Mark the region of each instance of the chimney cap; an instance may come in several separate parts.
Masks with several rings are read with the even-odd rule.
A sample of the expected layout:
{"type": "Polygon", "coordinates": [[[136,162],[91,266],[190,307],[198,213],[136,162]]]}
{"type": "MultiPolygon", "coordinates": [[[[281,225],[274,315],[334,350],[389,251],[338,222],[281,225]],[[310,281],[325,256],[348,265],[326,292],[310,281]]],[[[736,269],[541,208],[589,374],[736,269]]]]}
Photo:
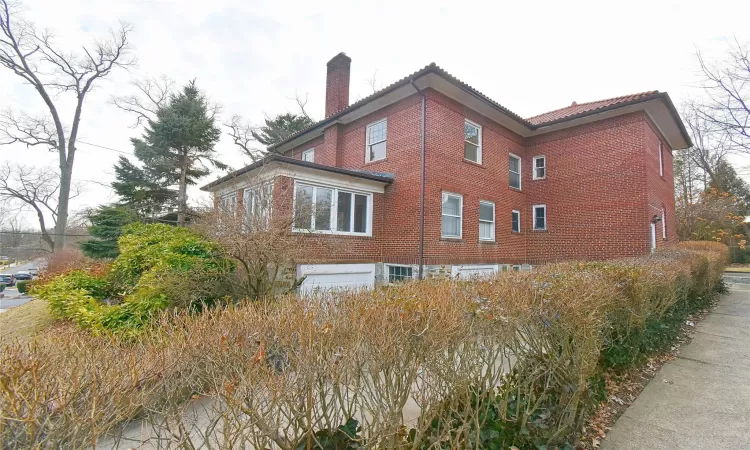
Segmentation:
{"type": "Polygon", "coordinates": [[[577,102],[575,101],[573,101],[571,105],[572,106],[577,106],[577,102]]]}
{"type": "Polygon", "coordinates": [[[344,52],[340,52],[331,59],[327,64],[329,66],[334,64],[345,63],[351,63],[351,58],[347,56],[344,52]]]}

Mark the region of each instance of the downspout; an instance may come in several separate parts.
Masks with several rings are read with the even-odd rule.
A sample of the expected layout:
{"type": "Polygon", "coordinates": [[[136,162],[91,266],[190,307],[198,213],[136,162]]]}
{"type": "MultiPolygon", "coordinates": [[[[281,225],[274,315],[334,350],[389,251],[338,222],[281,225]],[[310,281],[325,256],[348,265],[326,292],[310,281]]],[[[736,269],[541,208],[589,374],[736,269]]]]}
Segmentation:
{"type": "Polygon", "coordinates": [[[419,264],[418,277],[420,280],[424,278],[424,237],[425,215],[425,185],[426,163],[425,141],[426,133],[425,127],[426,119],[426,94],[417,87],[412,78],[411,83],[421,98],[421,175],[420,198],[419,250],[418,260],[419,264]]]}

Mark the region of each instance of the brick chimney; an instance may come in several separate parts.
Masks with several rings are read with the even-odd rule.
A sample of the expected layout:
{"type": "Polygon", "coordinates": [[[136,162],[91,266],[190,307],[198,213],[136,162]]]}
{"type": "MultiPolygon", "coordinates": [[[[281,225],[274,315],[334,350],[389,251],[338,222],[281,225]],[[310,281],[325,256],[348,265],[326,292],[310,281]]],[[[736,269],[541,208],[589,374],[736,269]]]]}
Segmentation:
{"type": "Polygon", "coordinates": [[[327,64],[326,95],[325,117],[328,117],[337,112],[349,106],[349,95],[351,59],[346,54],[342,52],[333,57],[327,64]]]}

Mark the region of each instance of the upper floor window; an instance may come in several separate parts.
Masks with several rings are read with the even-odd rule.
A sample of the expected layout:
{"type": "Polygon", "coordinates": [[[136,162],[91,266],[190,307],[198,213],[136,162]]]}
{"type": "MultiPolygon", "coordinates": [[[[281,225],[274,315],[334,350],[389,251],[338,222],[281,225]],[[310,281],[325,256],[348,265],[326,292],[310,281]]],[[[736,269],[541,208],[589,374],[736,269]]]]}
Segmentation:
{"type": "Polygon", "coordinates": [[[329,187],[308,185],[299,183],[295,185],[294,227],[295,231],[306,231],[329,232],[340,234],[354,234],[371,235],[371,212],[372,208],[371,203],[372,195],[364,194],[329,187]]]}
{"type": "Polygon", "coordinates": [[[493,202],[485,201],[480,201],[479,210],[479,239],[485,241],[495,241],[495,205],[493,202]]]}
{"type": "Polygon", "coordinates": [[[245,223],[250,229],[266,227],[270,218],[272,205],[273,183],[266,183],[260,185],[245,189],[243,193],[243,206],[246,220],[245,223]]]}
{"type": "Polygon", "coordinates": [[[387,119],[383,119],[366,127],[366,161],[369,162],[380,160],[386,157],[387,122],[387,119]]]}
{"type": "Polygon", "coordinates": [[[547,226],[546,205],[533,205],[533,221],[534,219],[533,228],[535,230],[546,230],[547,226]]]}
{"type": "Polygon", "coordinates": [[[236,193],[232,193],[222,196],[220,199],[220,210],[223,212],[234,212],[236,209],[237,201],[237,197],[236,193]]]}
{"type": "Polygon", "coordinates": [[[663,163],[663,146],[661,142],[659,142],[658,149],[659,164],[659,168],[660,176],[664,176],[663,163]]]}
{"type": "Polygon", "coordinates": [[[481,126],[468,120],[465,120],[464,143],[464,159],[480,164],[482,163],[481,132],[481,126]]]}
{"type": "Polygon", "coordinates": [[[546,178],[546,159],[544,155],[540,156],[533,157],[533,171],[534,169],[533,178],[535,180],[540,180],[546,178]]]}
{"type": "Polygon", "coordinates": [[[665,208],[661,207],[661,215],[662,221],[661,219],[662,227],[662,235],[664,240],[668,239],[667,238],[666,219],[665,212],[665,208]]]}
{"type": "Polygon", "coordinates": [[[511,231],[514,232],[519,233],[521,228],[520,227],[520,211],[514,210],[512,210],[511,217],[511,231]]]}
{"type": "Polygon", "coordinates": [[[442,220],[441,233],[442,237],[453,238],[461,238],[462,234],[462,203],[463,199],[461,195],[457,194],[449,193],[444,192],[442,196],[442,220]]]}
{"type": "Polygon", "coordinates": [[[509,183],[510,187],[521,190],[521,158],[513,154],[509,154],[509,183]]]}
{"type": "Polygon", "coordinates": [[[313,148],[303,151],[302,154],[302,161],[310,162],[314,162],[314,148],[313,148]]]}

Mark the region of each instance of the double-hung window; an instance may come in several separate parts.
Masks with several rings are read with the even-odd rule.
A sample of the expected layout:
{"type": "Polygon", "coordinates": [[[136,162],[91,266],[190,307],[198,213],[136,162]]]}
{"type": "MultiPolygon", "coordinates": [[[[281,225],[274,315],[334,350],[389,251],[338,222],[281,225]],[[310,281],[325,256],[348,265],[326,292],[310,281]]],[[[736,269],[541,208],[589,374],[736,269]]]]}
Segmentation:
{"type": "Polygon", "coordinates": [[[482,162],[481,133],[481,126],[472,122],[465,118],[464,135],[464,158],[469,161],[481,164],[482,162]]]}
{"type": "Polygon", "coordinates": [[[372,195],[334,188],[297,183],[295,187],[295,206],[294,231],[330,232],[337,234],[371,235],[372,195]]]}
{"type": "Polygon", "coordinates": [[[495,241],[495,205],[493,202],[485,201],[480,201],[479,208],[479,239],[483,241],[495,241]]]}
{"type": "Polygon", "coordinates": [[[246,225],[250,230],[267,227],[271,215],[273,188],[273,184],[269,182],[243,190],[243,205],[245,216],[245,221],[246,225]]]}
{"type": "Polygon", "coordinates": [[[520,233],[521,228],[520,221],[520,211],[516,210],[512,210],[511,215],[511,231],[516,233],[520,233]]]}
{"type": "Polygon", "coordinates": [[[509,156],[509,187],[521,190],[521,158],[515,155],[511,154],[509,156]]]}
{"type": "Polygon", "coordinates": [[[302,161],[310,162],[314,162],[314,148],[313,148],[303,151],[302,154],[302,158],[301,156],[302,161]]]}
{"type": "Polygon", "coordinates": [[[533,180],[541,180],[546,178],[546,159],[544,155],[540,156],[533,157],[533,180]]]}
{"type": "Polygon", "coordinates": [[[387,119],[383,119],[371,124],[366,127],[366,162],[370,162],[385,159],[386,155],[387,123],[387,119]]]}
{"type": "Polygon", "coordinates": [[[237,201],[237,197],[236,193],[233,193],[222,196],[220,200],[220,208],[222,212],[234,212],[236,209],[237,201]]]}
{"type": "Polygon", "coordinates": [[[533,230],[547,230],[547,222],[546,205],[533,205],[533,230]]]}
{"type": "Polygon", "coordinates": [[[663,146],[661,142],[659,142],[658,148],[659,168],[660,176],[664,177],[663,162],[663,146]]]}
{"type": "Polygon", "coordinates": [[[458,194],[448,193],[444,192],[442,195],[442,217],[441,236],[447,238],[461,238],[462,234],[462,204],[463,200],[462,196],[458,194]]]}

